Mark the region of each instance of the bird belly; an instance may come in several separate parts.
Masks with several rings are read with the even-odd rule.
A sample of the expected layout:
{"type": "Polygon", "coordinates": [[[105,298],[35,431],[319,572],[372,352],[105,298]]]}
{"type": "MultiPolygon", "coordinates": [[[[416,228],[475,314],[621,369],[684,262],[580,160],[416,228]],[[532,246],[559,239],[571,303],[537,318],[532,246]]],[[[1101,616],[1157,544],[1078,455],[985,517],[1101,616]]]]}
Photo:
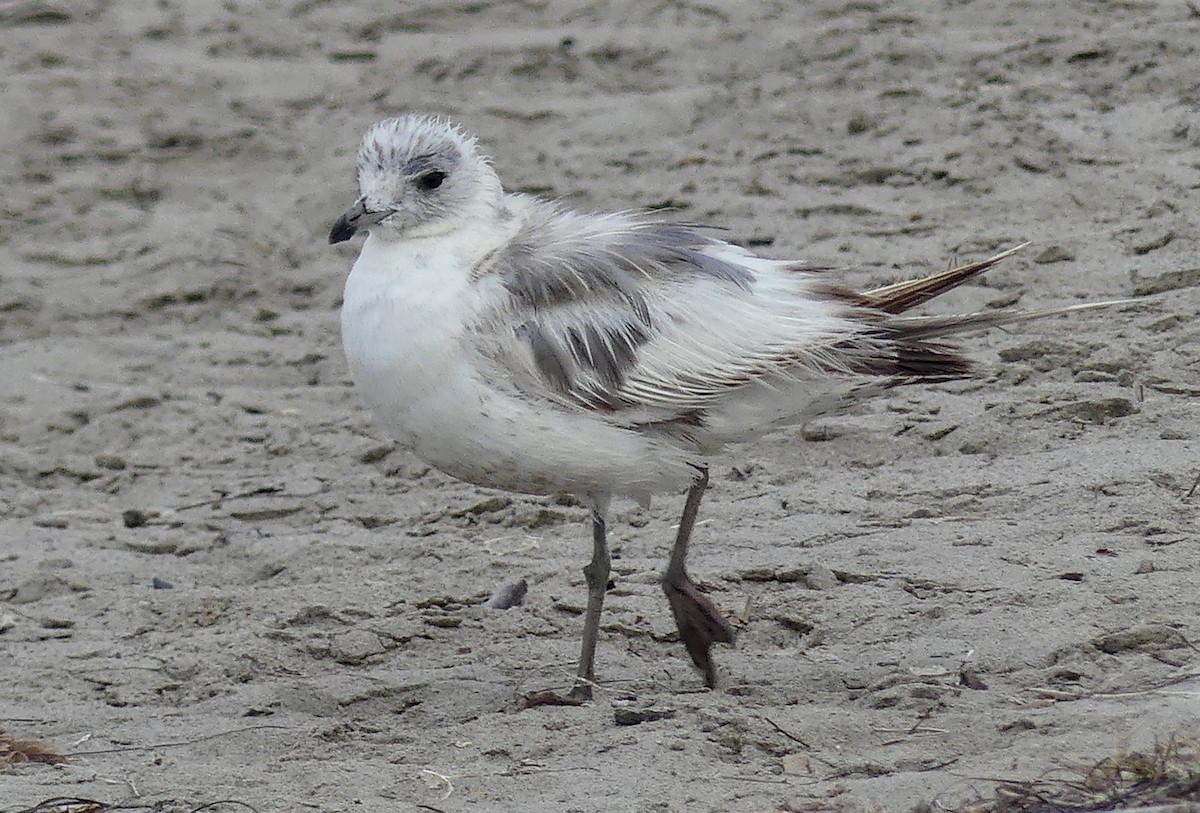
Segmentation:
{"type": "Polygon", "coordinates": [[[612,424],[585,412],[574,412],[548,403],[533,403],[502,382],[487,380],[488,366],[471,347],[464,314],[471,314],[471,290],[444,278],[432,286],[406,276],[404,285],[373,279],[356,265],[347,283],[342,314],[343,342],[352,379],[377,420],[401,445],[426,462],[451,476],[482,486],[530,494],[630,495],[640,498],[651,493],[684,488],[695,475],[690,453],[663,439],[612,424]]]}

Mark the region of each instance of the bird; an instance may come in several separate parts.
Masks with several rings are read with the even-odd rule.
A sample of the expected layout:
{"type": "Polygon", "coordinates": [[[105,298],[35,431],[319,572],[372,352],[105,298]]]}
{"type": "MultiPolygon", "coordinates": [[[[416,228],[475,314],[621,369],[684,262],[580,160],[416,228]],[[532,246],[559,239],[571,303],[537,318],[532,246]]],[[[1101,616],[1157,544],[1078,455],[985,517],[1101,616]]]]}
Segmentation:
{"type": "Polygon", "coordinates": [[[1044,310],[913,316],[908,311],[984,273],[1021,246],[931,275],[859,292],[836,281],[836,268],[766,258],[720,238],[716,229],[643,211],[583,212],[531,195],[507,192],[476,138],[441,116],[411,113],[378,121],[364,132],[356,158],[358,197],[331,227],[330,245],[369,232],[346,280],[340,321],[351,380],[378,422],[403,448],[444,473],[477,486],[531,495],[573,495],[591,510],[592,557],[583,569],[587,590],[581,651],[569,699],[591,699],[600,622],[612,561],[606,537],[610,504],[619,497],[647,504],[653,494],[686,492],[685,504],[661,584],[687,652],[711,689],[719,684],[711,648],[734,640],[732,624],[688,574],[686,559],[713,457],[725,448],[838,411],[902,385],[951,381],[973,375],[973,363],[947,336],[1107,304],[1089,303],[1044,310]]]}

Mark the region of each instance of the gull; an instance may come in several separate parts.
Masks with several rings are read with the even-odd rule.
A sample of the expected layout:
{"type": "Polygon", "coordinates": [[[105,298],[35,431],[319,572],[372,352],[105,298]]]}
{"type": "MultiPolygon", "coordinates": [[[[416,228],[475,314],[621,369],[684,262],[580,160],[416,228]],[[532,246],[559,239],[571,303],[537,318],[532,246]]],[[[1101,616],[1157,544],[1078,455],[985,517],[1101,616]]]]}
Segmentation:
{"type": "Polygon", "coordinates": [[[592,560],[583,568],[588,596],[580,656],[571,697],[591,698],[600,619],[611,569],[606,520],[613,498],[632,498],[646,505],[653,493],[686,491],[685,504],[662,585],[687,652],[711,689],[718,684],[711,648],[734,639],[732,625],[687,573],[686,555],[708,478],[708,460],[724,447],[839,410],[900,385],[948,381],[971,376],[972,364],[945,336],[1109,303],[1096,303],[1037,311],[1001,311],[948,316],[901,315],[986,271],[1017,249],[921,278],[860,292],[839,284],[826,267],[759,257],[695,224],[664,221],[643,212],[581,213],[533,196],[506,192],[475,138],[440,117],[411,114],[379,121],[365,132],[356,158],[359,198],[334,224],[328,242],[341,243],[362,230],[370,232],[345,284],[341,334],[352,380],[377,419],[402,446],[438,470],[478,486],[534,495],[573,494],[592,511],[592,560]]]}

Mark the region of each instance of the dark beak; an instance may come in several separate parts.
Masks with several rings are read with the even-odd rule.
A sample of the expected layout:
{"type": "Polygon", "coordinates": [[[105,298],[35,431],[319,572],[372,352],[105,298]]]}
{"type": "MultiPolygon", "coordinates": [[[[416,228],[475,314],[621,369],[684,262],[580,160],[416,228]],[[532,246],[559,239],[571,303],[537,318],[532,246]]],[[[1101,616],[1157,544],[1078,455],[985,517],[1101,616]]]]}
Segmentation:
{"type": "Polygon", "coordinates": [[[365,205],[365,200],[361,198],[333,224],[329,237],[329,244],[336,244],[348,240],[355,235],[359,228],[373,225],[392,213],[387,211],[377,212],[368,212],[365,205]]]}
{"type": "Polygon", "coordinates": [[[360,198],[355,204],[338,219],[332,228],[329,237],[329,244],[336,244],[348,240],[355,234],[362,219],[366,215],[365,200],[360,198]]]}

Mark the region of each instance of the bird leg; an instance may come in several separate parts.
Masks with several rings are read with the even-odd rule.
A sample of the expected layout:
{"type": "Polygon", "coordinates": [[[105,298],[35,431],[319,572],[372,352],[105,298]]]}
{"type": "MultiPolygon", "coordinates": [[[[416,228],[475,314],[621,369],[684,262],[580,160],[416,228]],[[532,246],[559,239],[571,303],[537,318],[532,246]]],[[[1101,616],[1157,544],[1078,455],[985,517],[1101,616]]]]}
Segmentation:
{"type": "Polygon", "coordinates": [[[593,558],[583,569],[588,589],[588,599],[584,625],[582,648],[577,670],[576,682],[570,692],[570,697],[580,700],[591,700],[594,681],[594,663],[602,609],[610,574],[611,557],[606,540],[606,521],[600,508],[594,508],[592,516],[593,524],[593,558]]]}
{"type": "Polygon", "coordinates": [[[688,546],[703,494],[708,484],[708,469],[701,469],[701,475],[689,489],[669,564],[662,577],[662,586],[671,607],[682,640],[696,667],[704,672],[706,684],[709,688],[716,688],[716,669],[709,654],[713,643],[732,643],[734,634],[732,627],[710,599],[702,593],[686,572],[686,559],[688,546]]]}

